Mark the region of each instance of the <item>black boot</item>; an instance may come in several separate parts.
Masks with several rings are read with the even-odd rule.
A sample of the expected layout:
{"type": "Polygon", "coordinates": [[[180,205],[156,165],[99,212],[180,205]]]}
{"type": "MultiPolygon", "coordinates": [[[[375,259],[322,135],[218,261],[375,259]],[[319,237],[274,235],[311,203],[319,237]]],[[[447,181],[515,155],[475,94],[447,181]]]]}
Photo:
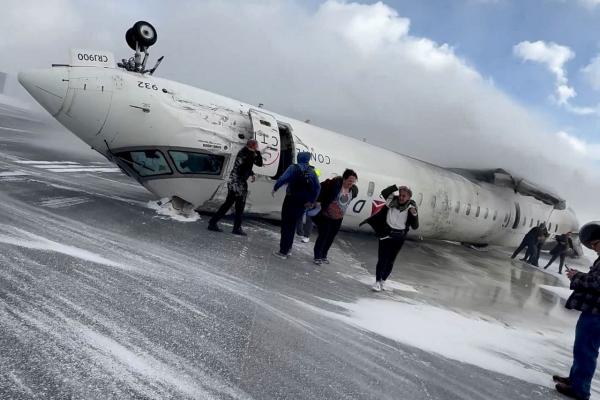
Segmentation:
{"type": "Polygon", "coordinates": [[[247,234],[240,228],[234,228],[232,232],[233,234],[241,236],[247,236],[247,234]]]}
{"type": "Polygon", "coordinates": [[[219,232],[223,232],[222,231],[219,227],[217,223],[209,222],[207,229],[211,231],[219,232]]]}
{"type": "Polygon", "coordinates": [[[553,375],[552,378],[554,382],[558,383],[562,383],[568,385],[570,385],[570,379],[567,377],[562,377],[557,375],[553,375]]]}
{"type": "Polygon", "coordinates": [[[584,397],[580,395],[573,391],[572,387],[566,384],[562,383],[557,383],[555,387],[558,392],[568,397],[578,400],[589,400],[589,397],[584,397]]]}

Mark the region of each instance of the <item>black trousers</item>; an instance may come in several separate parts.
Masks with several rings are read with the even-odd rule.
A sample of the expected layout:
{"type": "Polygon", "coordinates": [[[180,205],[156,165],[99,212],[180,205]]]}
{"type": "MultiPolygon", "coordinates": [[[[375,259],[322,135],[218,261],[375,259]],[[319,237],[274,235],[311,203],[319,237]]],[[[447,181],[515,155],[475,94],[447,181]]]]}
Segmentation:
{"type": "Polygon", "coordinates": [[[315,243],[314,250],[314,259],[326,259],[329,250],[342,224],[342,219],[337,220],[322,216],[318,222],[318,236],[315,243]]]}
{"type": "Polygon", "coordinates": [[[562,269],[564,265],[566,257],[566,254],[562,253],[563,254],[553,254],[551,258],[547,264],[544,269],[546,269],[558,258],[560,258],[559,265],[559,273],[562,273],[562,269]]]}
{"type": "Polygon", "coordinates": [[[386,281],[392,271],[395,260],[404,243],[404,238],[388,238],[379,240],[378,259],[376,270],[376,281],[386,281]]]}
{"type": "Polygon", "coordinates": [[[304,203],[306,202],[302,199],[287,194],[282,205],[281,218],[281,228],[280,251],[281,254],[288,254],[292,247],[295,234],[296,226],[298,220],[305,210],[304,203]]]}
{"type": "Polygon", "coordinates": [[[209,224],[213,225],[217,223],[229,210],[235,202],[234,230],[240,229],[242,224],[242,216],[244,211],[246,199],[246,194],[240,195],[233,191],[229,190],[225,201],[222,206],[218,209],[217,213],[209,220],[209,224]]]}
{"type": "Polygon", "coordinates": [[[518,247],[514,252],[511,257],[511,258],[515,258],[524,248],[533,245],[533,242],[530,240],[523,240],[518,247]]]}

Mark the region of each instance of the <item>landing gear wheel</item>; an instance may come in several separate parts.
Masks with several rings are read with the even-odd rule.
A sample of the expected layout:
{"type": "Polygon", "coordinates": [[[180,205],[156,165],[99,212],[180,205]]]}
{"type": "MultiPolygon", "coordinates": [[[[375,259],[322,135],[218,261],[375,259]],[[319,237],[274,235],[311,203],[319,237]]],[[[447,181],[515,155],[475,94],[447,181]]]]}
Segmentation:
{"type": "Polygon", "coordinates": [[[141,47],[149,47],[155,44],[157,40],[157,33],[154,27],[149,23],[145,21],[137,21],[131,29],[135,38],[141,47]]]}
{"type": "Polygon", "coordinates": [[[126,33],[125,38],[128,45],[132,50],[136,51],[136,39],[133,30],[133,28],[130,28],[126,33]]]}

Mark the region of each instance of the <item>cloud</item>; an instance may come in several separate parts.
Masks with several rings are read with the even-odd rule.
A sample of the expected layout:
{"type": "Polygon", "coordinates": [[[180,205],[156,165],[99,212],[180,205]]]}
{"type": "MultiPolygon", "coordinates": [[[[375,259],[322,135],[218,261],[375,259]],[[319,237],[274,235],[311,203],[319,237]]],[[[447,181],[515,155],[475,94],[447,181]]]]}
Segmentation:
{"type": "Polygon", "coordinates": [[[564,131],[559,131],[556,135],[561,142],[582,155],[583,156],[592,160],[600,160],[600,144],[590,144],[585,141],[578,138],[564,131]]]}
{"type": "Polygon", "coordinates": [[[597,6],[600,5],[600,0],[578,0],[578,3],[585,7],[589,9],[593,9],[597,6]]]}
{"type": "Polygon", "coordinates": [[[600,55],[597,55],[586,67],[582,68],[582,72],[584,76],[590,85],[596,90],[600,90],[600,55]]]}
{"type": "MultiPolygon", "coordinates": [[[[125,30],[137,19],[147,19],[158,28],[159,41],[151,50],[152,58],[166,55],[156,75],[176,80],[252,104],[264,103],[266,109],[301,120],[310,118],[313,123],[406,154],[444,166],[472,168],[506,168],[524,175],[531,180],[548,186],[575,204],[584,215],[600,216],[588,203],[600,193],[598,172],[590,167],[590,159],[568,143],[558,148],[556,132],[563,129],[548,125],[544,116],[536,115],[495,87],[448,43],[440,43],[410,32],[410,19],[382,2],[370,5],[330,0],[313,9],[300,0],[278,0],[182,1],[178,7],[132,0],[122,7],[115,6],[116,2],[101,3],[63,0],[66,14],[73,14],[64,25],[59,18],[39,37],[15,34],[14,39],[0,44],[0,52],[12,55],[0,61],[13,72],[21,68],[66,61],[70,46],[113,50],[119,59],[131,55],[123,39],[125,30]],[[101,35],[85,35],[88,26],[101,35]]],[[[570,99],[575,93],[569,87],[563,65],[573,53],[562,50],[544,51],[544,46],[528,46],[539,49],[536,57],[543,60],[562,86],[560,96],[570,99]]],[[[0,15],[0,29],[4,29],[5,15],[0,15]]],[[[536,53],[525,51],[530,58],[536,53]]]]}
{"type": "Polygon", "coordinates": [[[568,47],[559,45],[553,42],[547,43],[543,41],[530,42],[524,40],[513,47],[513,51],[516,56],[525,61],[530,61],[545,64],[549,71],[555,75],[556,83],[556,101],[562,105],[566,104],[568,100],[576,96],[576,92],[573,88],[568,86],[567,76],[564,65],[576,55],[568,47]]]}

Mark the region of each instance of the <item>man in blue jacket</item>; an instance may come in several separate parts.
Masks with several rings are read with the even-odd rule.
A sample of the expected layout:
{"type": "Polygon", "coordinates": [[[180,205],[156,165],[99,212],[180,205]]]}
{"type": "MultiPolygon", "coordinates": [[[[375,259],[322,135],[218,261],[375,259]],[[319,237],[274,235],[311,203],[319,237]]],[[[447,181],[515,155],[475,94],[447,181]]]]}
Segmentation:
{"type": "Polygon", "coordinates": [[[309,165],[311,154],[308,152],[300,152],[297,156],[297,164],[289,166],[285,172],[276,182],[273,189],[272,196],[281,187],[287,184],[286,195],[282,206],[281,217],[281,232],[280,247],[279,251],[274,253],[278,258],[287,259],[293,243],[295,232],[296,224],[305,209],[313,207],[319,193],[320,187],[319,181],[313,167],[309,165]]]}
{"type": "MultiPolygon", "coordinates": [[[[558,391],[568,397],[581,400],[586,400],[590,398],[591,382],[595,372],[600,344],[600,257],[599,257],[587,273],[580,272],[574,269],[567,269],[567,276],[570,280],[570,288],[573,292],[567,301],[565,308],[581,311],[576,327],[572,366],[568,377],[553,376],[558,391]]],[[[580,243],[593,250],[600,256],[600,223],[596,222],[590,222],[581,228],[579,233],[580,243]]]]}

